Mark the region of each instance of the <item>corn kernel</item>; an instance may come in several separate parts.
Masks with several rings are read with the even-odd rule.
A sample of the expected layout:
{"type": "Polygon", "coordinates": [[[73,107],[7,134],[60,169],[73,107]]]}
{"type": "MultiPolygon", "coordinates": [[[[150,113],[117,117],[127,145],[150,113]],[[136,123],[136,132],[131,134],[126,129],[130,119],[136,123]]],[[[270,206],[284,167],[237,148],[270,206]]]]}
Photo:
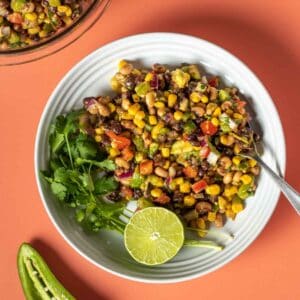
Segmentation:
{"type": "Polygon", "coordinates": [[[167,158],[168,157],[170,156],[170,149],[166,147],[165,147],[161,149],[162,156],[167,158]]]}
{"type": "Polygon", "coordinates": [[[238,120],[243,119],[243,116],[242,115],[238,113],[234,113],[233,116],[234,119],[240,119],[238,120]]]}
{"type": "Polygon", "coordinates": [[[143,153],[139,152],[138,151],[135,155],[135,161],[137,162],[141,162],[144,158],[144,157],[143,153]]]}
{"type": "Polygon", "coordinates": [[[192,102],[196,103],[200,102],[201,98],[200,94],[196,92],[192,92],[190,95],[190,97],[189,97],[192,102]]]}
{"type": "Polygon", "coordinates": [[[150,81],[153,79],[153,74],[149,72],[150,73],[147,73],[145,77],[145,81],[149,82],[150,81]]]}
{"type": "Polygon", "coordinates": [[[132,97],[133,102],[137,103],[138,102],[140,101],[140,97],[136,94],[133,94],[132,97]]]}
{"type": "Polygon", "coordinates": [[[118,64],[118,68],[119,70],[123,68],[124,66],[128,64],[125,60],[120,60],[118,64]]]}
{"type": "Polygon", "coordinates": [[[251,168],[256,166],[257,165],[257,161],[253,159],[250,159],[248,162],[248,164],[251,168]]]}
{"type": "Polygon", "coordinates": [[[168,160],[167,159],[163,166],[164,169],[168,169],[170,166],[170,161],[168,160]]]}
{"type": "Polygon", "coordinates": [[[162,187],[164,186],[164,182],[163,179],[155,175],[151,175],[150,177],[149,175],[149,180],[152,185],[156,187],[162,187]]]}
{"type": "Polygon", "coordinates": [[[114,112],[115,112],[116,108],[116,106],[112,103],[108,103],[108,107],[109,107],[111,113],[114,112]]]}
{"type": "Polygon", "coordinates": [[[66,25],[71,25],[72,22],[73,24],[73,21],[71,17],[65,16],[61,18],[63,19],[63,20],[66,25]]]}
{"type": "Polygon", "coordinates": [[[202,238],[206,236],[207,234],[207,232],[205,231],[198,231],[197,233],[200,238],[202,238]]]}
{"type": "Polygon", "coordinates": [[[213,113],[213,115],[212,113],[213,117],[219,117],[221,115],[221,111],[220,107],[217,107],[213,113]]]}
{"type": "Polygon", "coordinates": [[[61,5],[57,7],[57,10],[58,12],[63,14],[67,16],[68,17],[70,17],[72,15],[72,11],[70,7],[66,5],[61,5]]]}
{"type": "Polygon", "coordinates": [[[162,190],[159,188],[155,188],[151,190],[151,195],[156,198],[161,196],[162,194],[162,190]]]}
{"type": "Polygon", "coordinates": [[[232,160],[233,164],[235,164],[237,167],[239,165],[242,159],[242,157],[240,156],[234,156],[232,160]]]}
{"type": "Polygon", "coordinates": [[[96,135],[95,138],[96,143],[97,142],[101,142],[102,138],[101,135],[96,135]]]}
{"type": "Polygon", "coordinates": [[[216,220],[216,212],[209,212],[207,217],[208,221],[213,222],[216,220]]]}
{"type": "Polygon", "coordinates": [[[28,33],[31,35],[35,35],[36,34],[40,31],[40,27],[38,26],[31,28],[28,29],[28,33]]]}
{"type": "Polygon", "coordinates": [[[120,153],[118,149],[116,148],[110,148],[109,153],[111,157],[115,157],[119,155],[120,153]]]}
{"type": "Polygon", "coordinates": [[[205,230],[206,228],[206,224],[204,220],[205,219],[199,218],[197,221],[197,227],[200,229],[205,230]]]}
{"type": "Polygon", "coordinates": [[[236,142],[233,149],[234,153],[235,154],[239,154],[241,150],[241,148],[239,144],[237,143],[236,142]]]}
{"type": "Polygon", "coordinates": [[[214,116],[211,120],[212,124],[215,126],[219,126],[219,120],[215,117],[214,116]]]}
{"type": "Polygon", "coordinates": [[[45,38],[48,34],[45,30],[43,30],[39,32],[39,37],[41,38],[45,38]]]}
{"type": "Polygon", "coordinates": [[[104,129],[102,128],[96,128],[95,131],[96,134],[99,135],[103,133],[104,133],[104,129]]]}
{"type": "Polygon", "coordinates": [[[146,125],[144,121],[142,120],[138,120],[140,119],[135,118],[133,121],[135,125],[139,128],[143,129],[145,126],[146,125]]]}
{"type": "Polygon", "coordinates": [[[176,121],[178,121],[182,119],[183,117],[183,113],[181,111],[177,111],[174,113],[174,117],[176,121]]]}
{"type": "Polygon", "coordinates": [[[218,202],[219,208],[223,210],[225,209],[228,202],[227,201],[224,197],[220,196],[218,198],[218,202]]]}
{"type": "Polygon", "coordinates": [[[184,180],[183,177],[176,177],[178,178],[174,178],[173,181],[173,183],[174,181],[176,185],[178,185],[183,184],[184,180]]]}
{"type": "Polygon", "coordinates": [[[229,187],[225,187],[224,192],[224,196],[229,197],[231,197],[237,193],[237,191],[238,191],[236,186],[227,186],[229,187]]]}
{"type": "Polygon", "coordinates": [[[129,114],[130,113],[122,113],[121,116],[122,119],[129,120],[133,120],[134,118],[134,116],[129,114]]]}
{"type": "Polygon", "coordinates": [[[152,125],[156,125],[157,124],[157,120],[156,116],[150,115],[149,118],[149,124],[152,125]]]}
{"type": "Polygon", "coordinates": [[[136,103],[132,105],[131,105],[128,110],[128,113],[132,115],[136,115],[136,114],[140,109],[140,104],[136,103]]]}
{"type": "Polygon", "coordinates": [[[30,13],[26,13],[25,15],[25,19],[26,19],[32,22],[36,20],[37,18],[37,14],[34,12],[30,13]]]}
{"type": "Polygon", "coordinates": [[[169,94],[168,99],[168,105],[169,107],[173,107],[175,104],[177,100],[177,95],[175,94],[169,94]]]}
{"type": "Polygon", "coordinates": [[[157,139],[158,135],[159,135],[161,130],[164,126],[165,125],[161,122],[159,123],[152,128],[151,135],[153,139],[157,139]]]}
{"type": "Polygon", "coordinates": [[[141,71],[137,69],[133,69],[132,72],[133,75],[141,75],[141,71]]]}
{"type": "Polygon", "coordinates": [[[169,91],[164,91],[164,97],[167,98],[169,97],[170,93],[169,91]]]}
{"type": "Polygon", "coordinates": [[[115,76],[111,78],[110,83],[111,87],[113,91],[120,92],[121,86],[121,85],[118,81],[115,76]]]}
{"type": "Polygon", "coordinates": [[[145,112],[140,110],[141,111],[139,111],[136,113],[134,118],[138,120],[141,120],[145,118],[145,112]]]}
{"type": "Polygon", "coordinates": [[[233,220],[235,219],[236,215],[233,211],[232,209],[227,209],[225,213],[227,217],[233,220]]]}
{"type": "Polygon", "coordinates": [[[208,101],[208,97],[206,95],[202,95],[201,97],[201,101],[204,103],[207,103],[208,101]]]}
{"type": "Polygon", "coordinates": [[[244,208],[244,206],[242,200],[240,198],[236,197],[237,198],[234,198],[232,202],[232,206],[231,208],[234,213],[238,213],[242,211],[244,208]]]}
{"type": "Polygon", "coordinates": [[[205,191],[208,195],[212,195],[214,196],[220,194],[220,192],[221,190],[219,185],[217,184],[211,184],[213,185],[208,185],[205,190],[205,191]]]}
{"type": "Polygon", "coordinates": [[[184,205],[187,206],[192,206],[194,205],[196,201],[195,197],[194,197],[190,195],[186,196],[184,198],[184,205]]]}
{"type": "Polygon", "coordinates": [[[181,193],[190,193],[190,183],[188,182],[182,182],[184,183],[180,184],[179,189],[181,193]]]}
{"type": "Polygon", "coordinates": [[[154,106],[157,108],[164,108],[165,106],[166,105],[162,102],[160,101],[156,101],[158,102],[155,102],[154,106]]]}
{"type": "Polygon", "coordinates": [[[226,135],[222,135],[221,134],[220,139],[221,144],[226,145],[227,145],[228,141],[228,137],[226,135]]]}
{"type": "Polygon", "coordinates": [[[243,184],[247,185],[251,183],[252,181],[252,177],[250,175],[246,174],[245,174],[240,177],[242,178],[240,178],[243,183],[243,184]]]}
{"type": "Polygon", "coordinates": [[[172,189],[172,191],[176,189],[176,183],[172,180],[169,184],[168,186],[171,191],[172,189]]]}

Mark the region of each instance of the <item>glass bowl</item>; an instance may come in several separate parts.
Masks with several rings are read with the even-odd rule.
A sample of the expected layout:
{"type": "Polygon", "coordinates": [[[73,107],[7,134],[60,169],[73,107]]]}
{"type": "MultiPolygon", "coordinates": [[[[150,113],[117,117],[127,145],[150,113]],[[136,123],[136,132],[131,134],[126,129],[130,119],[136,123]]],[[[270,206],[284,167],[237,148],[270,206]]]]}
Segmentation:
{"type": "Polygon", "coordinates": [[[53,54],[65,48],[77,40],[95,24],[99,20],[106,10],[111,2],[111,0],[93,0],[84,10],[78,19],[77,19],[70,25],[47,38],[29,46],[12,49],[0,50],[0,66],[5,66],[22,64],[35,61],[53,54]]]}

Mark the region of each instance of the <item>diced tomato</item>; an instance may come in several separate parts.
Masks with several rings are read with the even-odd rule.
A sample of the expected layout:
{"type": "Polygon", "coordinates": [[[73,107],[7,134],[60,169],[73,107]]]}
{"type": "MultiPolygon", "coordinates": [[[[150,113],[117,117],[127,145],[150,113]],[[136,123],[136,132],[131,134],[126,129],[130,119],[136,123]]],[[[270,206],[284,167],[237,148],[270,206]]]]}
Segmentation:
{"type": "Polygon", "coordinates": [[[236,104],[237,102],[237,107],[240,108],[242,108],[246,106],[247,102],[245,101],[243,101],[239,99],[235,100],[236,104]]]}
{"type": "Polygon", "coordinates": [[[140,163],[140,174],[143,175],[148,175],[152,173],[153,171],[153,161],[151,160],[145,160],[140,163]]]}
{"type": "Polygon", "coordinates": [[[186,166],[188,167],[183,168],[183,172],[187,177],[191,178],[195,178],[197,175],[197,170],[196,168],[191,166],[186,166]]]}
{"type": "Polygon", "coordinates": [[[163,193],[160,197],[156,198],[153,199],[153,202],[161,204],[166,204],[170,202],[170,197],[163,193]]]}
{"type": "Polygon", "coordinates": [[[200,154],[201,159],[207,158],[210,152],[210,148],[207,146],[203,146],[205,147],[201,147],[200,151],[199,155],[200,154]]]}
{"type": "Polygon", "coordinates": [[[127,199],[128,200],[133,197],[133,190],[130,188],[126,186],[122,186],[121,191],[121,196],[127,199]]]}
{"type": "Polygon", "coordinates": [[[123,159],[127,160],[125,161],[130,161],[134,156],[134,154],[132,150],[128,147],[124,148],[122,151],[122,155],[123,159]]]}
{"type": "Polygon", "coordinates": [[[201,180],[197,182],[192,185],[192,189],[195,193],[199,193],[200,192],[206,188],[207,184],[205,180],[201,180]]]}
{"type": "Polygon", "coordinates": [[[105,133],[107,136],[111,138],[111,139],[116,145],[119,150],[122,150],[127,147],[131,144],[131,141],[127,138],[123,136],[117,135],[112,131],[111,130],[107,130],[105,133]]]}
{"type": "Polygon", "coordinates": [[[212,77],[212,78],[208,80],[209,85],[213,87],[217,87],[219,83],[219,81],[218,77],[212,77]]]}
{"type": "Polygon", "coordinates": [[[23,20],[22,15],[19,13],[14,12],[14,13],[11,14],[7,16],[7,18],[9,21],[10,22],[16,24],[22,24],[23,20]]]}
{"type": "Polygon", "coordinates": [[[218,129],[211,121],[207,120],[207,121],[202,122],[200,125],[202,132],[207,135],[215,135],[213,134],[217,133],[218,129]]]}

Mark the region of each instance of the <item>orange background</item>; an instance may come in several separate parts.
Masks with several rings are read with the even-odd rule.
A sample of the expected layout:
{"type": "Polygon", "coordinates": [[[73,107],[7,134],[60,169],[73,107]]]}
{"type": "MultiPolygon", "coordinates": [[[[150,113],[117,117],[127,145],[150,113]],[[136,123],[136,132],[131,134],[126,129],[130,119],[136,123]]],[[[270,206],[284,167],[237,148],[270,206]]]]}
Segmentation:
{"type": "Polygon", "coordinates": [[[52,225],[43,207],[38,194],[33,171],[33,145],[39,119],[48,97],[54,88],[68,70],[77,62],[93,50],[118,38],[137,33],[155,31],[171,31],[195,35],[221,45],[243,60],[260,77],[272,96],[280,114],[286,136],[287,148],[287,168],[286,179],[300,191],[299,171],[300,159],[299,155],[300,109],[299,84],[300,74],[300,1],[248,0],[239,1],[193,0],[178,1],[174,0],[113,0],[112,4],[101,20],[83,37],[73,45],[55,55],[37,62],[21,66],[0,68],[1,129],[0,182],[0,205],[1,217],[0,236],[1,240],[0,255],[0,299],[24,299],[16,270],[16,255],[18,247],[23,241],[31,242],[41,252],[53,270],[69,290],[79,299],[89,300],[180,299],[300,299],[300,218],[282,196],[271,220],[256,241],[241,255],[228,265],[210,274],[196,280],[172,285],[153,285],[137,283],[121,279],[97,268],[89,263],[68,246],[52,225]]]}

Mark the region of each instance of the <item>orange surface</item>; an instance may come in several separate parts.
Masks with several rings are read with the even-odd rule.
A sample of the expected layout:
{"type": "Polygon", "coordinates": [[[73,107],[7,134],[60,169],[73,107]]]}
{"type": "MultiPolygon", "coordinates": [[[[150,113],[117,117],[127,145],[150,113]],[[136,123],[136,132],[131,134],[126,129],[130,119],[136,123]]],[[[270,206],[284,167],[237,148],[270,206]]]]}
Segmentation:
{"type": "Polygon", "coordinates": [[[41,61],[21,66],[0,68],[1,129],[0,184],[1,218],[0,235],[1,239],[0,256],[0,299],[24,299],[16,271],[16,253],[21,242],[29,241],[39,250],[65,285],[79,299],[89,300],[98,299],[108,300],[161,299],[273,299],[300,299],[300,238],[300,219],[282,196],[272,218],[257,240],[241,255],[228,265],[204,277],[184,283],[169,285],[153,285],[137,283],[118,278],[99,269],[89,263],[68,246],[52,225],[39,198],[33,172],[33,146],[37,125],[44,106],[50,94],[63,75],[77,62],[90,52],[106,43],[121,37],[141,32],[160,31],[173,31],[195,35],[216,43],[229,50],[247,63],[254,72],[260,77],[274,99],[282,119],[287,145],[287,180],[299,190],[300,159],[299,155],[300,109],[299,84],[300,72],[300,22],[299,18],[300,0],[273,1],[269,0],[218,1],[214,0],[163,0],[113,0],[113,3],[100,22],[82,38],[64,51],[41,61]]]}

